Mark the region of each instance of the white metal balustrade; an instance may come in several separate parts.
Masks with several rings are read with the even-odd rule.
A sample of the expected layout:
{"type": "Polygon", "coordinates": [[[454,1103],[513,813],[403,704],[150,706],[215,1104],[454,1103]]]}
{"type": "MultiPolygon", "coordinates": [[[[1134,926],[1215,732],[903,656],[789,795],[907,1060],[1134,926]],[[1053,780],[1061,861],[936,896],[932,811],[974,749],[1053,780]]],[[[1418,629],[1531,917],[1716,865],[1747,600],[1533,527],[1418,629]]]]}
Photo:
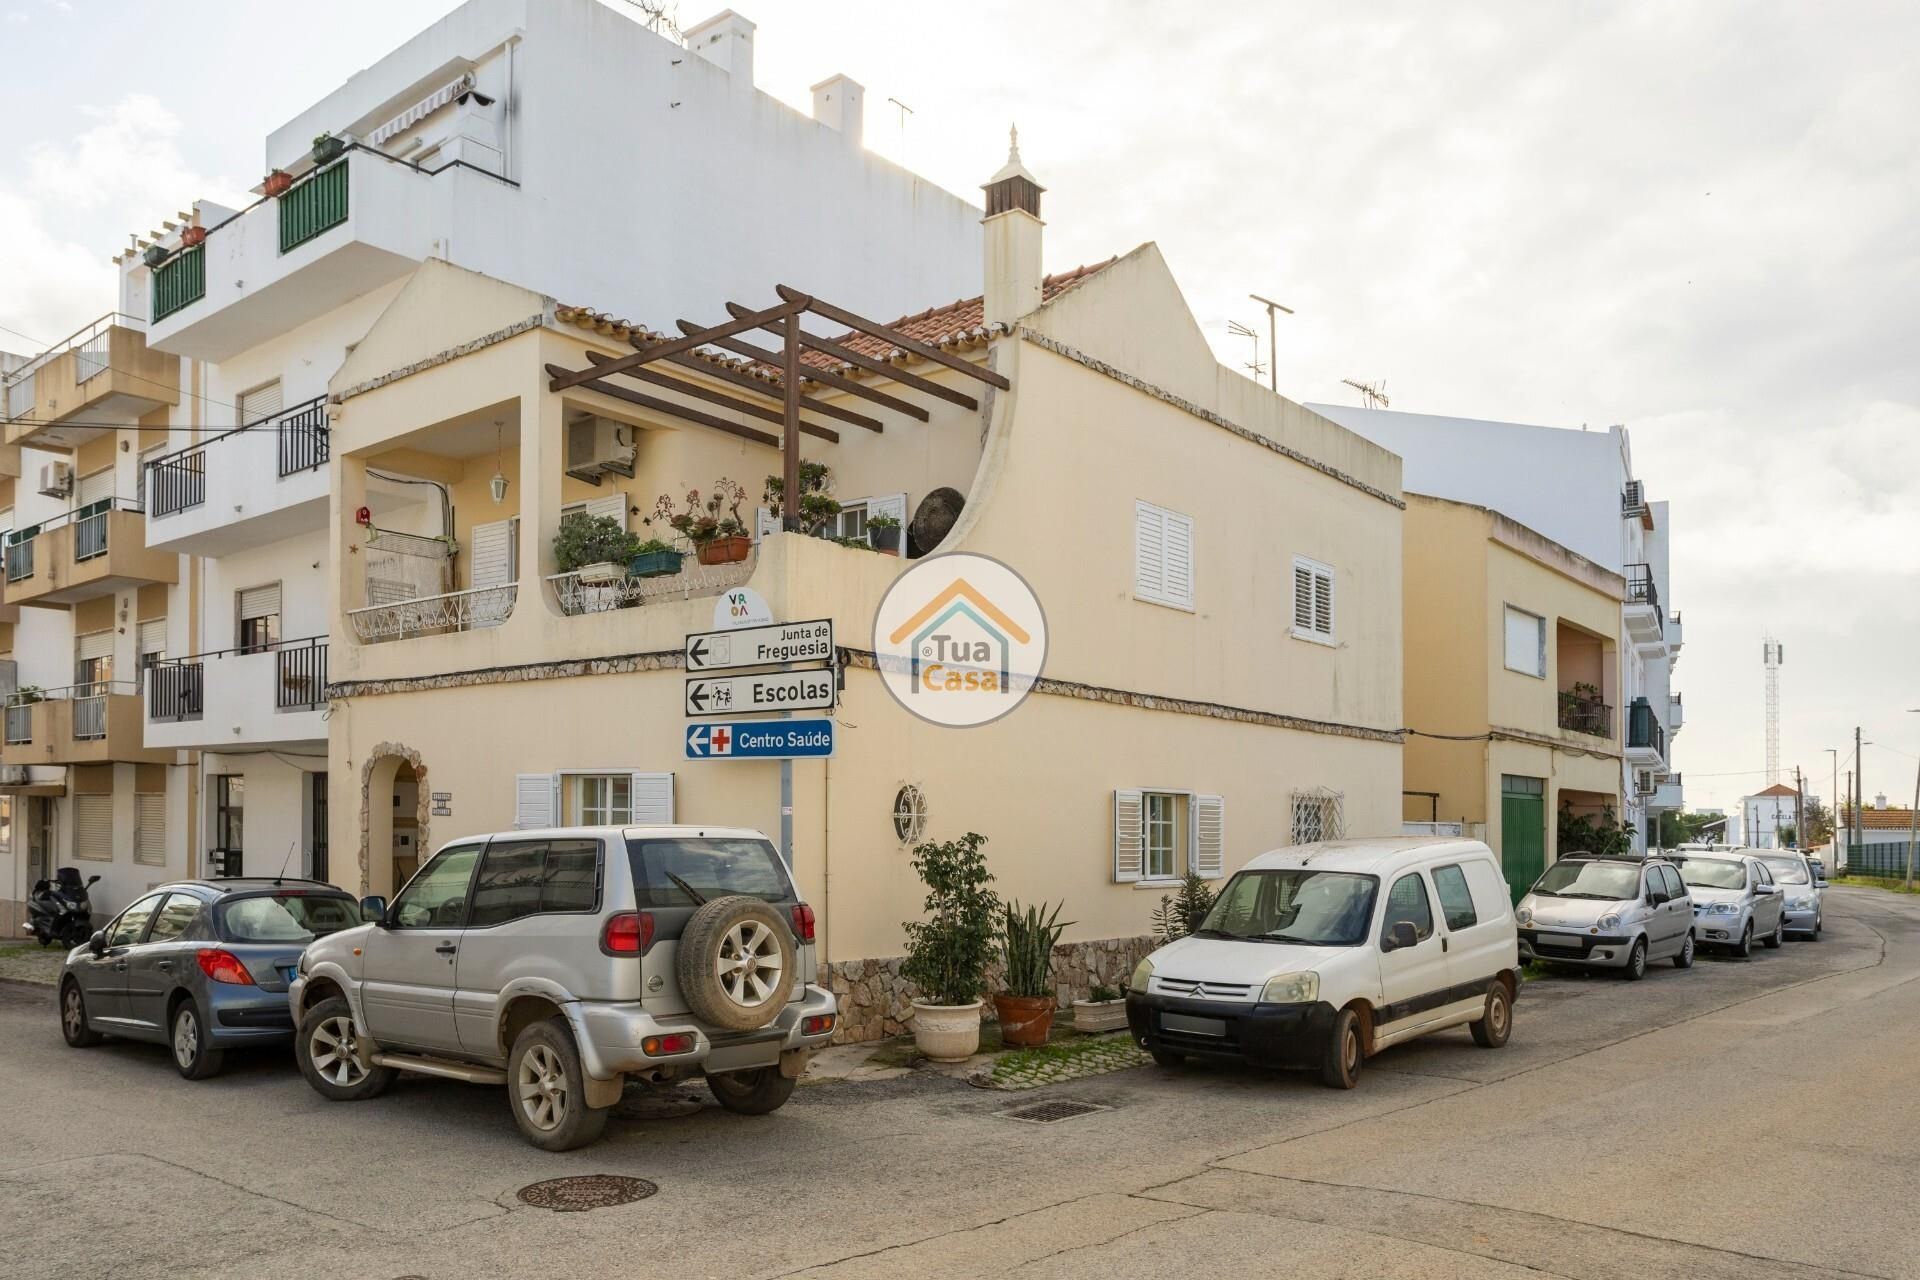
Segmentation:
{"type": "Polygon", "coordinates": [[[577,571],[547,576],[562,612],[570,616],[634,607],[653,601],[687,599],[716,596],[747,582],[754,571],[757,555],[745,561],[714,566],[687,563],[679,573],[654,577],[621,576],[605,581],[583,579],[577,571]]]}
{"type": "Polygon", "coordinates": [[[517,584],[512,583],[409,598],[349,611],[347,617],[361,643],[377,643],[418,636],[443,634],[499,625],[512,613],[517,597],[517,584]]]}
{"type": "Polygon", "coordinates": [[[9,705],[5,709],[5,744],[10,745],[19,745],[30,744],[32,740],[31,720],[33,703],[18,703],[9,705]]]}

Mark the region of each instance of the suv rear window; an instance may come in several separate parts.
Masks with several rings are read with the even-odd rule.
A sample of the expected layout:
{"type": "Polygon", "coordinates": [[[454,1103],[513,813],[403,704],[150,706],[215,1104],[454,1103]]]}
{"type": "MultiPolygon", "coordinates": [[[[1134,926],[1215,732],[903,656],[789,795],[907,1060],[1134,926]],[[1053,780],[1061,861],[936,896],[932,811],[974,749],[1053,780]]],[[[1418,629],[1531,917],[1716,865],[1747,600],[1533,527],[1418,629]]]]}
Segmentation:
{"type": "Polygon", "coordinates": [[[778,903],[796,897],[774,846],[769,841],[741,838],[691,837],[667,839],[630,838],[627,842],[638,908],[692,907],[698,903],[674,880],[675,876],[707,902],[721,896],[744,895],[778,903]]]}
{"type": "Polygon", "coordinates": [[[226,899],[219,909],[219,925],[222,938],[233,942],[301,942],[362,923],[358,904],[346,895],[294,893],[256,895],[226,899]]]}

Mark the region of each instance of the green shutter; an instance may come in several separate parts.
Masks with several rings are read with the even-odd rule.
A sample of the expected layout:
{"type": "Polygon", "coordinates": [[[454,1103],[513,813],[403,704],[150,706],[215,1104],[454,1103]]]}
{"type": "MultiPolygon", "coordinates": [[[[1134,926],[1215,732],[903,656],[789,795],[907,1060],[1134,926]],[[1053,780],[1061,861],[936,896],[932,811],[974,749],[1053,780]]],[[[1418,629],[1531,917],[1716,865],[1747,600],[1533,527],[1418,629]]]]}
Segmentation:
{"type": "Polygon", "coordinates": [[[299,183],[278,198],[280,250],[283,254],[347,220],[349,204],[348,162],[343,159],[299,183]]]}
{"type": "Polygon", "coordinates": [[[153,271],[153,320],[158,321],[203,297],[205,292],[204,246],[196,246],[177,253],[153,271]]]}

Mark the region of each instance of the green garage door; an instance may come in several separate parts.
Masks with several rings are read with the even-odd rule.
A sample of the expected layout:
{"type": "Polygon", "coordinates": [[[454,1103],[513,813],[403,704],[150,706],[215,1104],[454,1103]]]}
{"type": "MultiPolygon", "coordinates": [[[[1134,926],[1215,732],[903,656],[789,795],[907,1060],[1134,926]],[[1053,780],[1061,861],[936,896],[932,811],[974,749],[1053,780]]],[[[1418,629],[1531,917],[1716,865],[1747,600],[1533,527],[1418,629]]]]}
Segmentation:
{"type": "Polygon", "coordinates": [[[1545,787],[1543,779],[1502,775],[1501,846],[1498,851],[1513,900],[1516,904],[1545,869],[1545,787]]]}

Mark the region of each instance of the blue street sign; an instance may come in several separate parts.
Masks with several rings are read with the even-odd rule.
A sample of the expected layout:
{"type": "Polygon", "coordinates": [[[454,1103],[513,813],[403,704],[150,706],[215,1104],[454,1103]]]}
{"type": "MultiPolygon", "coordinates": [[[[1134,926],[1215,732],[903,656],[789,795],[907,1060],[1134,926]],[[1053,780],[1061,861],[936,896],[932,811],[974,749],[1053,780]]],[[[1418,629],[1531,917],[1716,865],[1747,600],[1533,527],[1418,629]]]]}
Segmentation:
{"type": "Polygon", "coordinates": [[[685,728],[685,758],[689,760],[768,760],[829,757],[835,753],[835,723],[830,717],[801,719],[692,723],[685,728]]]}

